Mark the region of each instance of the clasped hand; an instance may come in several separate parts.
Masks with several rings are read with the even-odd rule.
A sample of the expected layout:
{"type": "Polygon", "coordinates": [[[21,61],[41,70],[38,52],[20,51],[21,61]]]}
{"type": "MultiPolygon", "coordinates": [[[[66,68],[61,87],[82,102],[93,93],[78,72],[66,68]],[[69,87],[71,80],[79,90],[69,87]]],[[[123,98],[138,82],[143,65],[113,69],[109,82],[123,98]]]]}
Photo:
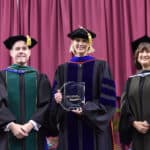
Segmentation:
{"type": "Polygon", "coordinates": [[[150,124],[145,120],[146,121],[134,121],[133,123],[133,127],[139,132],[143,134],[147,133],[150,128],[150,124]]]}
{"type": "Polygon", "coordinates": [[[27,137],[31,130],[32,130],[33,126],[31,122],[30,122],[23,124],[23,125],[12,122],[9,127],[10,130],[17,139],[24,139],[22,138],[27,137]]]}

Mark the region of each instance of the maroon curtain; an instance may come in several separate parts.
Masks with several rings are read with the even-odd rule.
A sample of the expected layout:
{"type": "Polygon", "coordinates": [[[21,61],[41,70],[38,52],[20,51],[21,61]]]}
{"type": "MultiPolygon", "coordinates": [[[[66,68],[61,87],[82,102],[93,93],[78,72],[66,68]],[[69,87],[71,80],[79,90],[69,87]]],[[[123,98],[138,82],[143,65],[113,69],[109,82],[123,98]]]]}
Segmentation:
{"type": "Polygon", "coordinates": [[[18,24],[17,7],[17,1],[15,0],[0,0],[0,21],[1,19],[0,24],[0,69],[2,69],[10,64],[10,59],[8,53],[8,52],[5,48],[3,44],[3,42],[7,37],[11,35],[15,35],[18,34],[18,24]]]}
{"type": "MultiPolygon", "coordinates": [[[[10,64],[10,60],[8,52],[4,47],[3,42],[8,36],[18,34],[28,34],[37,39],[39,44],[33,48],[30,64],[42,72],[47,74],[52,82],[56,66],[68,60],[71,55],[68,50],[70,45],[70,39],[67,38],[67,33],[80,26],[86,27],[92,30],[97,34],[97,38],[95,39],[93,44],[96,51],[93,55],[98,59],[103,59],[109,62],[117,87],[117,95],[120,96],[124,87],[127,77],[136,72],[133,62],[133,58],[131,50],[131,42],[137,38],[146,34],[150,36],[150,0],[0,0],[0,16],[1,20],[0,27],[0,69],[2,69],[10,64]]],[[[118,134],[117,129],[119,115],[119,111],[114,118],[114,127],[115,143],[118,143],[117,138],[118,134]]],[[[115,145],[116,149],[120,149],[119,145],[115,145]]]]}
{"type": "Polygon", "coordinates": [[[122,92],[125,82],[128,76],[136,72],[133,63],[133,57],[131,51],[131,41],[137,38],[146,34],[150,35],[150,19],[148,14],[150,13],[150,0],[121,0],[117,1],[107,0],[0,0],[0,15],[1,19],[0,30],[0,43],[1,41],[0,50],[0,64],[1,68],[6,67],[10,62],[9,56],[2,43],[5,38],[10,35],[15,34],[28,34],[34,37],[38,40],[38,45],[32,50],[32,54],[30,64],[34,67],[43,72],[48,74],[48,75],[52,82],[54,74],[56,68],[58,64],[62,63],[68,60],[71,55],[68,50],[70,45],[70,41],[67,37],[67,33],[76,28],[80,26],[86,27],[97,33],[97,37],[94,41],[94,47],[97,51],[92,55],[99,59],[103,59],[108,61],[115,79],[117,87],[117,93],[119,97],[122,92]]]}

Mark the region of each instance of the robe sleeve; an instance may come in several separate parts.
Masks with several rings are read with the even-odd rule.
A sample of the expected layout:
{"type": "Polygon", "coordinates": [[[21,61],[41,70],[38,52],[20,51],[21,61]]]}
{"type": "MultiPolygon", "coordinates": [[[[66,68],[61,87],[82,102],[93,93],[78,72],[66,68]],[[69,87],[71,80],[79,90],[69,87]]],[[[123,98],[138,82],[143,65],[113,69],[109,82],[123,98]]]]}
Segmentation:
{"type": "Polygon", "coordinates": [[[37,111],[32,115],[31,120],[35,120],[34,121],[42,126],[41,128],[43,128],[47,130],[48,136],[53,136],[57,135],[57,131],[56,127],[54,127],[51,117],[51,114],[49,108],[50,108],[51,96],[51,87],[48,77],[45,75],[41,74],[39,75],[37,90],[38,88],[37,94],[38,92],[37,99],[37,111]]]}
{"type": "Polygon", "coordinates": [[[125,89],[121,97],[121,110],[119,124],[119,132],[120,142],[123,144],[129,145],[130,144],[132,140],[132,136],[133,128],[132,124],[135,119],[136,118],[132,115],[131,110],[129,104],[128,94],[129,86],[129,81],[130,83],[129,78],[126,83],[125,89]]]}
{"type": "Polygon", "coordinates": [[[134,117],[132,112],[130,108],[128,96],[129,85],[130,79],[128,79],[126,83],[125,89],[123,93],[122,92],[121,101],[121,114],[125,115],[126,112],[128,115],[128,120],[129,124],[130,124],[134,123],[132,122],[136,120],[135,117],[134,117]]]}
{"type": "Polygon", "coordinates": [[[106,62],[104,62],[102,68],[100,72],[102,75],[99,85],[100,85],[99,90],[99,99],[90,101],[87,101],[85,105],[83,105],[83,116],[85,116],[91,123],[97,129],[101,131],[104,131],[108,126],[110,122],[115,111],[116,101],[115,83],[114,82],[112,79],[111,75],[110,70],[106,62]]]}
{"type": "Polygon", "coordinates": [[[60,67],[59,65],[55,73],[53,86],[52,91],[52,102],[50,106],[50,108],[52,115],[53,122],[54,122],[58,129],[59,130],[58,124],[62,122],[64,117],[65,112],[66,114],[65,110],[63,110],[61,106],[59,105],[61,104],[57,104],[54,98],[54,95],[57,91],[57,89],[61,89],[62,85],[63,87],[64,81],[64,66],[63,68],[60,64],[60,67]]]}
{"type": "Polygon", "coordinates": [[[7,98],[8,98],[7,94],[6,85],[4,79],[5,81],[4,77],[2,77],[1,73],[0,75],[0,131],[4,131],[5,128],[7,124],[13,121],[16,121],[16,118],[15,117],[9,109],[8,106],[7,98]]]}

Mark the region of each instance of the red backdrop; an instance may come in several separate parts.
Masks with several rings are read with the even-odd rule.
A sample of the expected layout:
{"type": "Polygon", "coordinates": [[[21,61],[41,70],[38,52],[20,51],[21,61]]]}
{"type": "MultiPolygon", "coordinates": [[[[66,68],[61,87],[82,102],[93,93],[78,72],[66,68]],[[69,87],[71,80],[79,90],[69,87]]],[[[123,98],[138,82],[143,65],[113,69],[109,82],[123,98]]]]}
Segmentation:
{"type": "Polygon", "coordinates": [[[145,34],[150,35],[150,17],[147,15],[150,14],[150,0],[0,0],[0,16],[1,20],[0,27],[0,70],[10,64],[10,59],[7,51],[4,47],[3,42],[8,36],[18,34],[28,34],[37,39],[39,44],[32,50],[32,56],[30,61],[30,65],[47,74],[52,81],[57,65],[69,59],[70,55],[68,50],[70,42],[66,35],[73,29],[77,28],[81,25],[93,30],[97,34],[97,38],[94,41],[94,47],[97,51],[92,55],[99,59],[103,59],[109,62],[117,87],[117,93],[119,97],[121,95],[127,77],[135,72],[131,50],[131,41],[145,34]]]}

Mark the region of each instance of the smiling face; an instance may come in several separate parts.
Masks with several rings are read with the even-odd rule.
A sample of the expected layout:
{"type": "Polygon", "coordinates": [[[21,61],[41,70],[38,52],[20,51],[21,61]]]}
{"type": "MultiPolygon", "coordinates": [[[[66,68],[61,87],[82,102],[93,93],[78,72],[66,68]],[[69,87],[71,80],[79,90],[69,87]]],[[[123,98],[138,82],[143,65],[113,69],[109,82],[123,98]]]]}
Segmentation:
{"type": "Polygon", "coordinates": [[[150,69],[150,44],[148,43],[143,43],[140,45],[139,46],[137,53],[137,62],[141,65],[142,69],[150,69]]]}
{"type": "Polygon", "coordinates": [[[78,57],[82,56],[86,56],[88,52],[88,50],[90,46],[90,45],[87,39],[77,38],[76,38],[72,40],[72,46],[74,50],[74,52],[73,52],[75,56],[80,56],[78,57]]]}
{"type": "Polygon", "coordinates": [[[141,64],[142,68],[150,68],[150,50],[148,51],[149,50],[144,50],[140,52],[139,51],[138,58],[139,59],[137,59],[140,64],[141,64]]]}
{"type": "Polygon", "coordinates": [[[21,66],[26,66],[29,60],[31,53],[30,49],[29,48],[26,44],[26,42],[22,41],[19,41],[15,42],[15,43],[10,51],[10,55],[14,64],[23,65],[21,66]]]}

